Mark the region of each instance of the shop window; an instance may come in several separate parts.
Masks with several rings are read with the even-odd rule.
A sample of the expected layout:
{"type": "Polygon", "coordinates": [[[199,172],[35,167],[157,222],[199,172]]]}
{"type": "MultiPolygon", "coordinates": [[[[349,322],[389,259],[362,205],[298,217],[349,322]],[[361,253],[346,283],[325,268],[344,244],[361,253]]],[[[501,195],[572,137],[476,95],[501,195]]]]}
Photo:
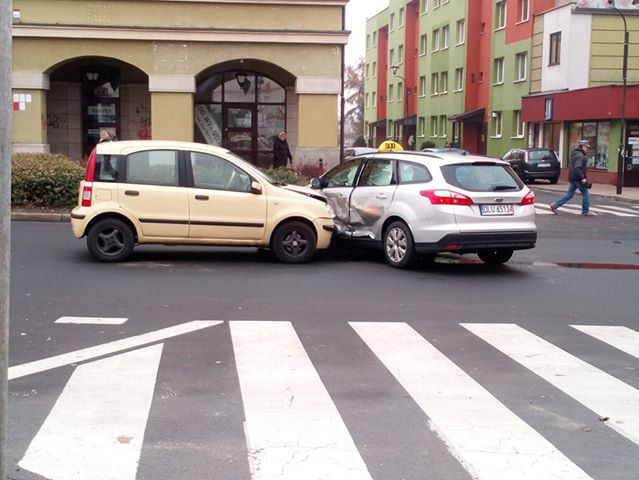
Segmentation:
{"type": "Polygon", "coordinates": [[[610,122],[606,121],[600,122],[593,121],[589,122],[577,122],[570,124],[570,133],[569,140],[571,150],[576,145],[579,140],[584,139],[588,140],[590,144],[590,148],[587,153],[588,159],[588,167],[597,169],[608,170],[608,163],[609,161],[608,154],[610,143],[610,122]]]}

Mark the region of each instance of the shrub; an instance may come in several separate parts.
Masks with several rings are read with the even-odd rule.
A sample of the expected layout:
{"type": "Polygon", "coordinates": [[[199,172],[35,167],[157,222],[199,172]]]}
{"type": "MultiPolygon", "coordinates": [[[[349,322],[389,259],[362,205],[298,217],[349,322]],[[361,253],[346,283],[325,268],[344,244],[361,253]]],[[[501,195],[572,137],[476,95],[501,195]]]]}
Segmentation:
{"type": "Polygon", "coordinates": [[[306,185],[310,182],[311,178],[320,176],[323,172],[323,168],[319,166],[308,164],[302,164],[292,169],[285,167],[280,167],[276,169],[271,168],[267,169],[262,169],[269,177],[276,181],[294,185],[306,185]]]}
{"type": "Polygon", "coordinates": [[[430,141],[427,141],[422,143],[421,148],[422,150],[426,148],[433,148],[436,146],[434,142],[430,141]]]}
{"type": "Polygon", "coordinates": [[[12,155],[12,184],[11,201],[12,205],[26,205],[59,208],[69,208],[76,204],[79,184],[84,176],[84,168],[78,163],[61,154],[27,153],[17,153],[12,155]]]}

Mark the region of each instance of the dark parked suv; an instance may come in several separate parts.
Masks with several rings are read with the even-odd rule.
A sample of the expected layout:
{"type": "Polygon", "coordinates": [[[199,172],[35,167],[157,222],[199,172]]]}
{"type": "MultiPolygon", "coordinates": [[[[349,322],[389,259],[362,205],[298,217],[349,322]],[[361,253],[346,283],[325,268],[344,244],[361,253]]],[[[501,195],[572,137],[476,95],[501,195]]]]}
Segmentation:
{"type": "Polygon", "coordinates": [[[557,184],[560,174],[560,164],[556,154],[553,150],[544,148],[525,148],[523,149],[513,149],[509,151],[503,156],[502,160],[507,161],[518,175],[524,181],[533,181],[539,179],[545,179],[549,180],[551,184],[557,184]]]}

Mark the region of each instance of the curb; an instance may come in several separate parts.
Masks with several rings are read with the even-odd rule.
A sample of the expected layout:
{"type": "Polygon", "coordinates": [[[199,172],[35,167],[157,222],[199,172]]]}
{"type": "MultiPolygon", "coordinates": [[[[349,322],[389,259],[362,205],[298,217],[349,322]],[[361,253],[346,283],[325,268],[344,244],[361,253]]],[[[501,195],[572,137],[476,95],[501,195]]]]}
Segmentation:
{"type": "Polygon", "coordinates": [[[69,213],[37,213],[15,212],[11,212],[11,221],[19,221],[42,222],[53,222],[70,223],[71,217],[69,213]]]}

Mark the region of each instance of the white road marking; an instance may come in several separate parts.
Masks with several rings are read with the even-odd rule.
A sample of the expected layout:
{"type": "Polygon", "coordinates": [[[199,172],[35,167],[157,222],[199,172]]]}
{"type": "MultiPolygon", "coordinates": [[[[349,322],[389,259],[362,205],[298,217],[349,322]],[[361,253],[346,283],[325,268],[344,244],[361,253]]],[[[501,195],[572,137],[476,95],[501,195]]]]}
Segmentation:
{"type": "Polygon", "coordinates": [[[189,333],[223,323],[222,321],[209,321],[199,320],[185,323],[140,335],[119,340],[100,345],[79,350],[11,367],[8,370],[8,380],[14,379],[75,363],[84,362],[92,359],[121,351],[164,340],[173,337],[189,333]]]}
{"type": "Polygon", "coordinates": [[[639,332],[623,326],[606,326],[584,325],[572,325],[572,327],[612,346],[632,356],[639,358],[639,332]]]}
{"type": "Polygon", "coordinates": [[[76,368],[46,420],[19,463],[20,467],[51,480],[135,480],[147,421],[152,401],[163,344],[159,344],[82,365],[76,368]]]}
{"type": "Polygon", "coordinates": [[[129,318],[118,318],[114,317],[110,318],[104,317],[82,317],[68,316],[64,316],[57,319],[54,323],[67,324],[82,324],[105,325],[121,325],[125,323],[129,318]]]}
{"type": "Polygon", "coordinates": [[[636,212],[635,214],[623,213],[619,211],[616,211],[606,206],[596,206],[598,207],[591,206],[589,210],[600,213],[607,213],[615,216],[624,217],[637,217],[637,216],[636,212]]]}
{"type": "MultiPolygon", "coordinates": [[[[564,205],[561,207],[559,207],[559,213],[566,212],[564,213],[576,214],[580,214],[581,212],[581,207],[579,207],[572,205],[564,205]],[[579,209],[577,210],[573,210],[577,208],[579,209]]],[[[542,204],[540,203],[535,205],[550,208],[550,205],[542,204]]]]}
{"type": "Polygon", "coordinates": [[[230,327],[246,419],[245,428],[252,480],[345,480],[371,480],[370,474],[336,408],[306,353],[290,322],[271,322],[231,321],[230,327]]]}
{"type": "Polygon", "coordinates": [[[632,216],[637,216],[638,212],[637,211],[632,209],[633,208],[621,207],[620,206],[605,204],[607,205],[597,205],[598,207],[602,207],[607,209],[614,210],[627,213],[631,213],[635,215],[632,216]]]}
{"type": "Polygon", "coordinates": [[[351,326],[406,390],[430,419],[432,427],[441,437],[453,454],[476,480],[560,479],[564,480],[591,479],[588,475],[561,453],[541,435],[517,416],[467,374],[405,323],[351,322],[351,326]]]}
{"type": "Polygon", "coordinates": [[[550,211],[542,208],[537,208],[541,206],[542,205],[536,205],[535,208],[535,213],[539,215],[550,215],[554,214],[550,211]]]}
{"type": "Polygon", "coordinates": [[[606,424],[633,442],[639,445],[639,391],[604,372],[555,346],[543,339],[514,324],[460,324],[464,327],[565,393],[578,401],[601,417],[608,417],[606,424]]]}

